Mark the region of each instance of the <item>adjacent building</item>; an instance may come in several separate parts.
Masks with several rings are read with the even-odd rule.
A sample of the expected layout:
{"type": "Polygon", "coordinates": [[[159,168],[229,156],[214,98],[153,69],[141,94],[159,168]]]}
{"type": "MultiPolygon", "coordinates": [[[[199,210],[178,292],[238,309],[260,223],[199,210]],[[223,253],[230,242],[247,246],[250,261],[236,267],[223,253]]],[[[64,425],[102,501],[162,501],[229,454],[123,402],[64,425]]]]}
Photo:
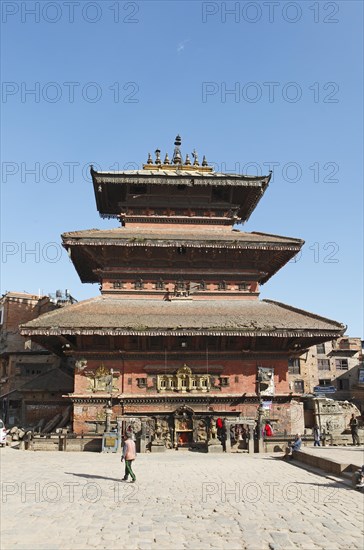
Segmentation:
{"type": "Polygon", "coordinates": [[[328,341],[311,347],[298,358],[289,359],[289,374],[291,390],[296,393],[307,394],[325,395],[337,400],[347,400],[355,404],[360,410],[364,412],[364,370],[363,363],[362,342],[360,338],[353,338],[346,335],[336,340],[328,341]]]}
{"type": "Polygon", "coordinates": [[[35,342],[23,337],[19,331],[19,325],[74,301],[69,295],[63,295],[59,290],[54,297],[33,295],[25,292],[7,292],[0,298],[0,398],[1,416],[7,427],[17,426],[46,426],[47,422],[57,414],[62,415],[66,409],[67,404],[62,395],[73,390],[73,375],[65,366],[65,359],[51,352],[35,342]]]}
{"type": "Polygon", "coordinates": [[[200,164],[196,151],[182,159],[181,140],[177,135],[172,160],[166,155],[163,161],[157,148],[154,161],[150,155],[142,170],[103,172],[91,171],[97,208],[101,216],[118,220],[121,226],[107,230],[83,230],[62,234],[62,241],[83,283],[100,283],[100,296],[46,314],[23,325],[21,334],[59,355],[75,360],[74,392],[67,394],[73,405],[73,426],[76,433],[93,433],[103,431],[107,412],[111,410],[112,422],[125,421],[137,432],[164,439],[167,445],[187,445],[208,440],[211,427],[219,417],[242,422],[257,419],[259,404],[278,432],[291,433],[303,428],[302,405],[297,398],[300,393],[289,386],[288,361],[299,358],[304,350],[342,336],[346,327],[342,324],[279,302],[259,299],[260,287],[298,253],[304,243],[301,239],[255,232],[248,233],[237,230],[235,226],[248,220],[268,187],[271,176],[250,176],[215,173],[204,158],[200,164]]]}

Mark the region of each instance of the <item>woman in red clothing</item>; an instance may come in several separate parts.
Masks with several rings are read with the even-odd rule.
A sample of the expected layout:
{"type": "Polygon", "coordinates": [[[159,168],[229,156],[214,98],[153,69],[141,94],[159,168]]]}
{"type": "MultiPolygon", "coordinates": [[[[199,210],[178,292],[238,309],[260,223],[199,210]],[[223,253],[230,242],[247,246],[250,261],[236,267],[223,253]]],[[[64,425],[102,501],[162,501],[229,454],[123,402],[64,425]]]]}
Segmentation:
{"type": "Polygon", "coordinates": [[[273,435],[273,429],[270,423],[271,422],[266,422],[264,430],[264,435],[267,437],[269,437],[273,435]]]}

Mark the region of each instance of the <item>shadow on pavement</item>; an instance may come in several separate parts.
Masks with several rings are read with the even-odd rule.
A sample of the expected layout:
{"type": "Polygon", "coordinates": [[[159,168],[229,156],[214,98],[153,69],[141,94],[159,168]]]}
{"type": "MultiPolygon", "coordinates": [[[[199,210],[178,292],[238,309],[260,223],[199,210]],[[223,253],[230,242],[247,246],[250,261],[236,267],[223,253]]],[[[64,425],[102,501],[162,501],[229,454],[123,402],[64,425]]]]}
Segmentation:
{"type": "Polygon", "coordinates": [[[76,473],[70,472],[63,472],[66,474],[75,476],[80,477],[94,479],[103,479],[112,481],[121,482],[121,481],[123,474],[121,471],[121,477],[119,478],[113,478],[99,475],[85,474],[76,473]]]}

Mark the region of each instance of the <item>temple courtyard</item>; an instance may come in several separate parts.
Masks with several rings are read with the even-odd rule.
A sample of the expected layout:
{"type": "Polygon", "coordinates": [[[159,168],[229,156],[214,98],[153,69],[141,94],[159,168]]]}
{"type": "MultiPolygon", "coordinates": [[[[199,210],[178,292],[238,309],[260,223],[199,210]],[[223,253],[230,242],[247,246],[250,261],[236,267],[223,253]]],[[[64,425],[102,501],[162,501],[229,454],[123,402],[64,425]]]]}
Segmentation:
{"type": "Polygon", "coordinates": [[[354,549],[363,547],[363,494],[336,480],[280,460],[277,455],[217,454],[202,454],[183,451],[139,455],[134,466],[137,480],[135,484],[121,482],[123,470],[119,454],[40,452],[22,451],[7,447],[0,450],[1,470],[1,546],[2,550],[21,549],[142,549],[211,549],[215,548],[240,549],[354,549]]]}

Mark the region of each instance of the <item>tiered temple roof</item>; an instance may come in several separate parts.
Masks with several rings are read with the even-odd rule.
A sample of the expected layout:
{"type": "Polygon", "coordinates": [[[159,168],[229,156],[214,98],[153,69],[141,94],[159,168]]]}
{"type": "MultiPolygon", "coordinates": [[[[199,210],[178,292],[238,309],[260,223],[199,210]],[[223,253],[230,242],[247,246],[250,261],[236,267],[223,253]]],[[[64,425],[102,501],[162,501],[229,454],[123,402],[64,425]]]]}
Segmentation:
{"type": "Polygon", "coordinates": [[[344,333],[345,325],[325,318],[284,304],[268,300],[243,302],[239,301],[209,300],[202,301],[184,300],[170,302],[151,300],[135,300],[113,297],[99,296],[44,315],[28,323],[23,330],[23,335],[144,335],[178,335],[185,336],[197,334],[202,335],[261,336],[300,336],[315,335],[336,338],[344,333]]]}

